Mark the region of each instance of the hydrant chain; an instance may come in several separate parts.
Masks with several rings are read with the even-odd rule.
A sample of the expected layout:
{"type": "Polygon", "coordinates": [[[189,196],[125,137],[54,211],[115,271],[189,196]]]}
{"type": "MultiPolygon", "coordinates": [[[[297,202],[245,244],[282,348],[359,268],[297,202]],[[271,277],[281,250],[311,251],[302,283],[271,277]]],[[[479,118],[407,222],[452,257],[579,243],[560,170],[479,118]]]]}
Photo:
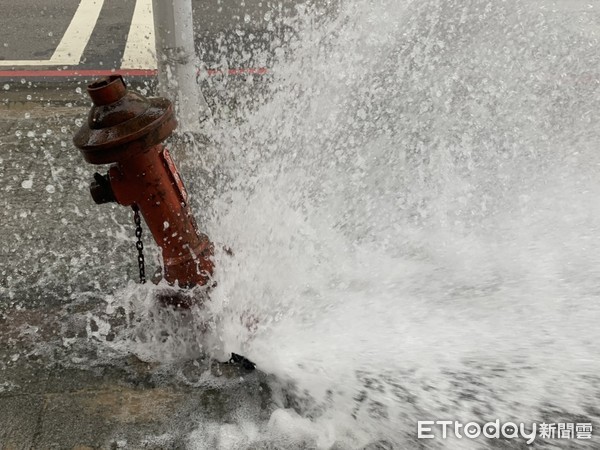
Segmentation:
{"type": "Polygon", "coordinates": [[[136,243],[136,247],[138,251],[138,263],[140,283],[143,284],[146,282],[145,269],[145,262],[143,250],[144,249],[143,242],[141,238],[143,230],[141,224],[141,219],[138,205],[133,203],[132,208],[134,212],[134,222],[136,226],[135,235],[137,239],[136,243]]]}

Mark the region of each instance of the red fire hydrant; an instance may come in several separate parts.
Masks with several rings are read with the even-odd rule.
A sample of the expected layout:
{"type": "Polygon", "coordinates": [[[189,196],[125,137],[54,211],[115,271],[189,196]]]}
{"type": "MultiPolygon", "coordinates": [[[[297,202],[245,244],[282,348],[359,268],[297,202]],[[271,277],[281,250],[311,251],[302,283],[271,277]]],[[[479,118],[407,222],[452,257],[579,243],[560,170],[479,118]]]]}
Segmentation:
{"type": "MultiPolygon", "coordinates": [[[[177,125],[171,101],[163,98],[145,98],[133,92],[128,92],[121,76],[115,75],[96,81],[88,86],[88,92],[94,104],[89,114],[88,120],[75,135],[74,143],[80,150],[87,162],[94,164],[112,164],[107,176],[96,174],[90,188],[93,199],[98,204],[113,201],[125,206],[139,208],[156,242],[162,250],[164,265],[164,278],[169,284],[187,288],[206,285],[213,274],[213,246],[206,235],[199,233],[188,203],[188,197],[181,178],[166,148],[161,144],[173,131],[177,125]]],[[[186,306],[185,302],[171,300],[170,303],[186,306]]]]}

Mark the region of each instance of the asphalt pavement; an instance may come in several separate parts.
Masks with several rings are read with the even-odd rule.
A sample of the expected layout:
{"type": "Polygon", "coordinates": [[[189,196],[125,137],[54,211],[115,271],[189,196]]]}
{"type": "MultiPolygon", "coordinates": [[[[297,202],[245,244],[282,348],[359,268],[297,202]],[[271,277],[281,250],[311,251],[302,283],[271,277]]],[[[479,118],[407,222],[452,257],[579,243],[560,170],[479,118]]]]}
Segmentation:
{"type": "MultiPolygon", "coordinates": [[[[151,71],[157,69],[154,54],[154,27],[152,17],[152,0],[52,0],[41,5],[35,0],[12,1],[0,0],[0,73],[0,78],[20,77],[31,78],[42,73],[45,78],[62,77],[74,71],[87,74],[91,72],[104,73],[112,70],[145,71],[145,75],[153,76],[151,71]]],[[[193,16],[196,48],[205,69],[217,68],[254,69],[267,67],[272,60],[275,48],[284,45],[292,33],[285,21],[295,16],[298,0],[251,2],[239,2],[235,0],[212,2],[193,0],[193,16]]]]}

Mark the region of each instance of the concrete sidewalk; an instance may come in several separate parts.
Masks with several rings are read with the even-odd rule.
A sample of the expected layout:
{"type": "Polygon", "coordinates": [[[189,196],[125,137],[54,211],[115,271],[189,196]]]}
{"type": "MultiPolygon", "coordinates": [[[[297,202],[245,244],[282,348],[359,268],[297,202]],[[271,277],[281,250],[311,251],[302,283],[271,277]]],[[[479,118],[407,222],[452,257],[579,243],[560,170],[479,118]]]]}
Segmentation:
{"type": "Polygon", "coordinates": [[[116,448],[177,449],[189,447],[189,435],[204,422],[233,423],[239,415],[269,419],[269,389],[258,372],[247,373],[238,367],[204,362],[189,363],[180,367],[178,372],[185,372],[190,379],[198,378],[210,369],[215,377],[212,386],[198,387],[183,384],[181,378],[174,377],[178,370],[172,369],[173,378],[170,382],[156,376],[153,366],[131,357],[129,361],[115,361],[115,365],[91,368],[87,370],[63,367],[59,364],[48,365],[44,360],[32,361],[20,357],[15,363],[7,353],[8,348],[2,345],[2,381],[0,385],[0,449],[111,449],[116,448]]]}
{"type": "MultiPolygon", "coordinates": [[[[72,85],[18,89],[13,86],[0,95],[0,178],[4,181],[0,193],[0,262],[0,449],[107,449],[122,448],[177,449],[189,447],[189,434],[203,423],[228,423],[240,416],[268,419],[271,409],[270,392],[263,374],[247,371],[240,366],[199,359],[169,365],[148,364],[132,356],[106,354],[106,349],[91,338],[84,317],[105,310],[104,295],[114,292],[137,278],[133,241],[133,229],[128,209],[115,206],[93,204],[87,189],[95,168],[85,163],[70,141],[81,121],[86,119],[89,105],[84,86],[72,85]]],[[[148,252],[152,255],[153,248],[148,241],[148,252]]]]}

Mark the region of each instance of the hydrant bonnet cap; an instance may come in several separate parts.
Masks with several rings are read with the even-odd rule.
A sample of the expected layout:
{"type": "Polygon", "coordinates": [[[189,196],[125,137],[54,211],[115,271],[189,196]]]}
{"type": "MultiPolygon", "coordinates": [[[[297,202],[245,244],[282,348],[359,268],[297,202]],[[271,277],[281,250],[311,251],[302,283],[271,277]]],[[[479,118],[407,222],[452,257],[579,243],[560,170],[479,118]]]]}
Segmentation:
{"type": "Polygon", "coordinates": [[[85,159],[92,164],[105,164],[115,162],[125,157],[132,157],[165,140],[177,126],[172,104],[169,100],[162,98],[145,98],[135,93],[127,91],[124,81],[120,75],[115,75],[98,80],[88,86],[88,92],[94,104],[89,113],[88,120],[75,135],[73,141],[76,147],[80,149],[85,159]]]}

